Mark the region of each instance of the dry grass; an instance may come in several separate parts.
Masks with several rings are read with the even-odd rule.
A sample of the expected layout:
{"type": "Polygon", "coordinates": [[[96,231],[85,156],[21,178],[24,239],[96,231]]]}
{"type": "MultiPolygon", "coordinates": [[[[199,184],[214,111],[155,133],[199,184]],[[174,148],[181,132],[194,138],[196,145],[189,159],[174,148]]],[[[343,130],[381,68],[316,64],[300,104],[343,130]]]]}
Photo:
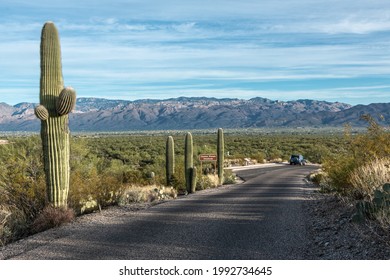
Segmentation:
{"type": "Polygon", "coordinates": [[[4,245],[9,237],[10,235],[10,231],[8,225],[7,227],[7,223],[12,213],[8,208],[4,206],[0,206],[0,245],[4,245]]]}
{"type": "Polygon", "coordinates": [[[352,186],[357,194],[365,199],[372,200],[374,195],[374,191],[378,189],[380,190],[384,184],[390,182],[390,158],[375,158],[375,159],[361,166],[356,168],[350,175],[350,182],[352,186]]]}
{"type": "Polygon", "coordinates": [[[197,190],[201,190],[205,189],[214,188],[218,186],[219,184],[218,176],[213,174],[207,174],[209,175],[205,175],[199,176],[199,178],[197,180],[197,190]]]}
{"type": "Polygon", "coordinates": [[[157,185],[144,186],[130,185],[124,192],[119,200],[119,204],[123,205],[132,203],[147,202],[152,202],[157,200],[161,200],[172,199],[177,197],[177,191],[172,187],[159,186],[157,185]]]}

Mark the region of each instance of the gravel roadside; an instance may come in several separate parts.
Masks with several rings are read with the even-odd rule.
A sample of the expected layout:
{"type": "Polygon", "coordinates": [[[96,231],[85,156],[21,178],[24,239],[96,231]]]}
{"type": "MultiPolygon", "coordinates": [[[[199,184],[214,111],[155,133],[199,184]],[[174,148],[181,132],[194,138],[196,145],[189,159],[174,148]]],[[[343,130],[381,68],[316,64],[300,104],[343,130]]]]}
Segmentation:
{"type": "Polygon", "coordinates": [[[355,208],[353,204],[348,203],[333,195],[320,193],[315,190],[308,195],[308,199],[304,205],[304,209],[307,214],[306,227],[309,244],[307,250],[305,259],[320,260],[386,260],[390,259],[390,230],[387,231],[380,227],[378,223],[371,221],[359,223],[352,222],[351,218],[354,214],[355,208]]]}

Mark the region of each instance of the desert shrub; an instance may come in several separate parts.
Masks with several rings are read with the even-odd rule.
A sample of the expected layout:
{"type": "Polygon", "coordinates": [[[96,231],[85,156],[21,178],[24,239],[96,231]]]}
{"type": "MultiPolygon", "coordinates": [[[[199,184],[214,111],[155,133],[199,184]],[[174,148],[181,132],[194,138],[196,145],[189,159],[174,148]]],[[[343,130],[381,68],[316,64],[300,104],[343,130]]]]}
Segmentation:
{"type": "Polygon", "coordinates": [[[77,143],[73,148],[71,156],[71,171],[69,196],[68,200],[69,204],[78,214],[85,213],[87,209],[92,210],[96,208],[100,208],[115,204],[117,204],[123,190],[125,182],[129,179],[129,167],[119,160],[115,159],[110,160],[98,157],[97,155],[92,153],[85,147],[83,143],[77,143]]]}
{"type": "Polygon", "coordinates": [[[176,190],[172,187],[159,186],[155,185],[147,186],[136,186],[132,185],[127,187],[123,192],[121,196],[118,201],[119,201],[119,205],[124,205],[134,203],[151,202],[170,199],[176,198],[177,194],[176,190]]]}
{"type": "Polygon", "coordinates": [[[278,148],[271,147],[268,152],[268,159],[269,161],[273,161],[277,162],[282,161],[283,153],[281,150],[277,149],[278,148]]]}
{"type": "Polygon", "coordinates": [[[65,223],[69,223],[74,219],[75,215],[74,211],[72,209],[65,207],[55,207],[48,205],[39,213],[37,217],[34,221],[31,227],[32,232],[35,233],[39,232],[44,231],[51,228],[57,227],[65,223]]]}
{"type": "Polygon", "coordinates": [[[224,172],[224,180],[223,184],[234,184],[236,181],[236,177],[234,173],[233,174],[232,170],[226,169],[224,172]]]}
{"type": "Polygon", "coordinates": [[[378,220],[383,227],[388,228],[390,224],[390,183],[390,143],[390,134],[367,114],[361,117],[368,122],[367,132],[353,136],[347,130],[344,137],[347,144],[344,149],[341,149],[338,155],[326,158],[323,165],[325,173],[321,179],[319,184],[325,184],[332,190],[345,196],[349,200],[357,201],[356,206],[356,213],[353,217],[354,221],[360,221],[366,218],[378,220]]]}
{"type": "Polygon", "coordinates": [[[46,199],[45,190],[45,184],[40,141],[37,137],[29,137],[24,139],[17,138],[12,140],[10,144],[0,146],[0,182],[0,208],[2,213],[1,220],[0,239],[5,243],[23,237],[29,232],[29,227],[37,215],[44,208],[46,199]]]}
{"type": "Polygon", "coordinates": [[[359,198],[367,192],[364,189],[360,190],[357,188],[372,188],[368,186],[364,187],[361,184],[359,185],[356,180],[365,180],[355,174],[366,168],[366,177],[367,181],[370,173],[374,172],[375,159],[380,158],[378,159],[388,158],[390,155],[390,140],[389,133],[385,131],[385,129],[381,127],[369,116],[363,116],[362,118],[368,122],[367,132],[355,136],[345,133],[344,140],[347,144],[342,146],[338,151],[338,152],[324,159],[323,168],[327,174],[330,186],[336,191],[344,195],[353,196],[357,195],[359,196],[354,198],[359,198]],[[371,168],[367,166],[371,164],[371,168]],[[362,166],[367,165],[366,167],[362,166]]]}
{"type": "Polygon", "coordinates": [[[258,151],[260,152],[255,153],[250,156],[251,159],[256,160],[257,163],[262,163],[266,160],[266,156],[264,152],[258,151]]]}
{"type": "Polygon", "coordinates": [[[209,174],[207,175],[198,176],[200,177],[197,179],[197,190],[202,190],[206,189],[213,188],[217,187],[219,184],[219,180],[217,175],[211,174],[209,174]]]}
{"type": "Polygon", "coordinates": [[[310,162],[315,163],[319,163],[319,164],[323,163],[324,159],[331,156],[331,154],[330,149],[326,146],[322,144],[318,144],[320,145],[314,145],[306,150],[305,154],[305,158],[309,160],[310,162]]]}
{"type": "Polygon", "coordinates": [[[307,177],[307,179],[311,182],[319,186],[321,185],[319,184],[325,180],[326,173],[321,169],[311,172],[307,177]]]}
{"type": "Polygon", "coordinates": [[[146,187],[138,186],[131,186],[124,191],[119,201],[119,205],[124,205],[132,203],[148,202],[149,200],[149,191],[146,187]]]}
{"type": "Polygon", "coordinates": [[[350,175],[357,165],[355,158],[350,155],[346,153],[340,153],[339,155],[329,158],[325,159],[322,165],[323,169],[326,173],[326,178],[324,175],[323,179],[327,178],[326,187],[327,191],[334,191],[344,195],[350,194],[352,190],[350,180],[350,175]]]}
{"type": "Polygon", "coordinates": [[[4,245],[9,237],[10,233],[8,228],[7,225],[8,218],[11,216],[12,212],[6,207],[2,205],[0,205],[0,245],[4,245]]]}
{"type": "Polygon", "coordinates": [[[8,243],[26,235],[27,233],[28,225],[27,227],[29,221],[27,219],[25,213],[16,207],[7,205],[0,205],[0,245],[4,245],[8,243]]]}

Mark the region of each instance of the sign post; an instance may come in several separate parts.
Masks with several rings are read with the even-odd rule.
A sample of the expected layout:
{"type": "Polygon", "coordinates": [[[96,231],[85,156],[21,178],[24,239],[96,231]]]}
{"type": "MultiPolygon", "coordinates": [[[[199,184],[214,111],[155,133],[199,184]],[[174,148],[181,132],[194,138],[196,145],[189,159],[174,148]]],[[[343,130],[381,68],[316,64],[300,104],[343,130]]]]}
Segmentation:
{"type": "Polygon", "coordinates": [[[200,154],[199,157],[199,159],[201,163],[201,172],[203,171],[202,167],[202,163],[205,162],[213,162],[214,164],[214,175],[216,171],[216,169],[217,155],[213,154],[200,154]]]}

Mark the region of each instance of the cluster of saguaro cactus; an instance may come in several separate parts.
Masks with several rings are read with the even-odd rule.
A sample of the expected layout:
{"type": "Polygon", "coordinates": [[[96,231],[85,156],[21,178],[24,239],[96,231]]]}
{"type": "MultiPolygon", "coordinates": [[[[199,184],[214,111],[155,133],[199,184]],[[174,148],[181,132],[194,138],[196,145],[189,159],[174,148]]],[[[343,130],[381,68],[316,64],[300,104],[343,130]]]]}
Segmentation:
{"type": "MultiPolygon", "coordinates": [[[[196,191],[197,169],[193,164],[193,142],[192,135],[189,131],[185,136],[184,159],[184,167],[185,175],[186,193],[193,193],[196,191]]],[[[174,183],[175,161],[174,150],[174,140],[172,136],[168,136],[166,142],[166,182],[167,186],[172,186],[174,183]]]]}
{"type": "Polygon", "coordinates": [[[167,186],[172,186],[173,184],[175,167],[175,163],[174,146],[174,140],[172,136],[169,136],[166,141],[166,182],[167,186]]]}
{"type": "MultiPolygon", "coordinates": [[[[193,141],[192,134],[188,131],[185,137],[184,150],[184,163],[185,179],[186,189],[187,193],[194,193],[196,190],[197,173],[197,169],[194,165],[193,160],[193,141]]],[[[174,172],[174,141],[171,135],[166,139],[166,179],[167,185],[172,185],[172,181],[174,172]]],[[[217,135],[217,157],[218,179],[220,185],[223,184],[224,178],[224,138],[223,129],[219,127],[217,135]]]]}
{"type": "Polygon", "coordinates": [[[69,144],[69,138],[68,115],[74,107],[76,102],[76,94],[73,88],[69,87],[64,88],[61,60],[61,52],[58,32],[55,26],[52,22],[47,22],[43,27],[41,37],[41,45],[40,49],[41,61],[40,94],[40,105],[35,108],[35,114],[41,121],[41,134],[43,150],[47,190],[47,198],[49,203],[56,207],[67,206],[67,199],[69,188],[69,179],[70,175],[69,158],[70,149],[69,144]]]}
{"type": "Polygon", "coordinates": [[[218,180],[220,185],[222,185],[224,180],[224,138],[223,129],[221,128],[218,129],[217,138],[217,160],[218,176],[218,180]]]}

